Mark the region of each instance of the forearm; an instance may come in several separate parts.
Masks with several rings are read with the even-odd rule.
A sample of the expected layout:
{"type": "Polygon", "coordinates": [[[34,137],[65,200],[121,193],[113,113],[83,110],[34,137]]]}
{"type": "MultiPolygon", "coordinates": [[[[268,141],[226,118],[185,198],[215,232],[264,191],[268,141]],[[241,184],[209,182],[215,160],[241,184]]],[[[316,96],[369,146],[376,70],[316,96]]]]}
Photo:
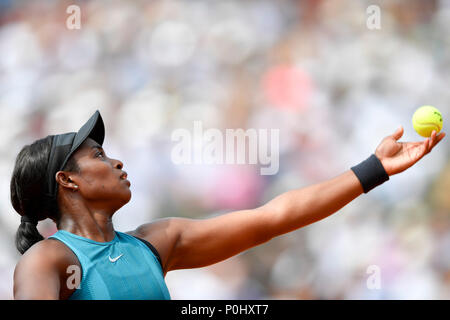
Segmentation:
{"type": "Polygon", "coordinates": [[[271,224],[271,229],[272,237],[280,235],[300,228],[320,220],[334,213],[363,193],[363,189],[360,182],[353,171],[349,170],[338,176],[323,182],[303,188],[286,192],[278,196],[266,204],[263,208],[267,216],[267,221],[271,224]]]}

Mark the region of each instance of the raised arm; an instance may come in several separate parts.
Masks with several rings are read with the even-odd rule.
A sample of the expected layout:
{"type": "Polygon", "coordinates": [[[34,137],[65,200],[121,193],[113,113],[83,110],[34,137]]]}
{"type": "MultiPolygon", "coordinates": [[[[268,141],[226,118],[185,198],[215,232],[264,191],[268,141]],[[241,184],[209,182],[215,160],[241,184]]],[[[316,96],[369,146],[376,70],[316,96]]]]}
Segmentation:
{"type": "MultiPolygon", "coordinates": [[[[164,232],[155,224],[138,228],[140,236],[147,237],[162,249],[161,255],[164,262],[164,272],[179,269],[201,267],[216,263],[269,240],[275,237],[297,229],[322,219],[332,214],[360,195],[364,190],[359,179],[351,169],[338,176],[323,182],[296,190],[289,191],[278,196],[259,208],[233,212],[209,219],[198,220],[179,218],[166,219],[164,232]],[[152,228],[156,232],[149,232],[152,228]]],[[[396,141],[403,135],[403,128],[399,128],[394,134],[383,139],[374,153],[389,176],[403,171],[413,165],[432,149],[446,135],[442,133],[438,137],[434,131],[431,137],[421,142],[400,143],[396,141]]]]}
{"type": "Polygon", "coordinates": [[[297,229],[327,217],[338,210],[363,192],[360,183],[352,171],[348,171],[335,178],[321,183],[284,193],[270,201],[265,205],[256,209],[237,211],[212,218],[202,220],[180,219],[175,220],[181,232],[173,254],[171,270],[176,269],[203,267],[223,260],[250,248],[266,242],[275,237],[297,229]]]}

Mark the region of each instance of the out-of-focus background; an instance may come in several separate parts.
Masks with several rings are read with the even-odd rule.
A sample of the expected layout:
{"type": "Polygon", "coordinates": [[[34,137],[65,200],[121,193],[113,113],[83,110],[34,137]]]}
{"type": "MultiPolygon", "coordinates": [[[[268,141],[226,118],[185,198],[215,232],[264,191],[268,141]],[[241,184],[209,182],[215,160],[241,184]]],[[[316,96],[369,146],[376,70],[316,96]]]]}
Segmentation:
{"type": "MultiPolygon", "coordinates": [[[[20,220],[10,203],[9,183],[16,155],[23,146],[48,135],[77,130],[97,108],[101,111],[106,126],[105,151],[111,157],[121,159],[132,183],[132,200],[114,216],[116,230],[126,231],[158,218],[174,216],[196,218],[205,218],[239,209],[255,208],[283,192],[332,178],[368,157],[384,137],[393,133],[400,123],[406,129],[402,141],[423,140],[411,126],[412,113],[421,105],[435,105],[443,114],[445,132],[450,115],[450,2],[445,0],[341,1],[252,1],[22,1],[0,0],[0,299],[11,299],[14,267],[20,257],[14,246],[14,236],[20,220]],[[276,175],[262,176],[257,165],[176,165],[171,161],[172,133],[177,128],[191,129],[195,120],[202,121],[204,128],[280,129],[280,169],[276,175]],[[81,28],[70,30],[66,25],[69,5],[77,5],[81,10],[81,28]],[[366,23],[371,16],[370,4],[380,8],[380,29],[369,29],[366,23]]],[[[204,268],[169,272],[166,280],[173,299],[450,299],[450,170],[448,137],[437,147],[415,166],[354,201],[332,216],[312,225],[279,237],[218,264],[204,268]],[[374,269],[379,270],[381,288],[372,289],[366,284],[374,269]]],[[[57,230],[51,221],[39,222],[39,229],[46,237],[57,230]]]]}

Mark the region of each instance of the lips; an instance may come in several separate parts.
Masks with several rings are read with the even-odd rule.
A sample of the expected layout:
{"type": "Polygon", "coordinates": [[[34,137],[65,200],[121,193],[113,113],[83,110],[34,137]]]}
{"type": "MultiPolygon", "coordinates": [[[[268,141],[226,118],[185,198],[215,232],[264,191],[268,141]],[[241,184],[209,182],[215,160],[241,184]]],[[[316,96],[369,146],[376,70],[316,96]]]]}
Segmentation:
{"type": "Polygon", "coordinates": [[[131,184],[129,180],[127,180],[127,172],[124,171],[121,175],[120,178],[122,180],[128,185],[129,188],[131,184]]]}

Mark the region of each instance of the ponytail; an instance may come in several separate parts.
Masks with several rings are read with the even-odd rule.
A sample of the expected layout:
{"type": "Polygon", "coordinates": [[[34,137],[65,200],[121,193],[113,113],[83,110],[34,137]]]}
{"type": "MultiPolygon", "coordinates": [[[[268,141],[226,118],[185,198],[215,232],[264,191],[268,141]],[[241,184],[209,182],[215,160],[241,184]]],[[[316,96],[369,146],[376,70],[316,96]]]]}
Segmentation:
{"type": "MultiPolygon", "coordinates": [[[[17,231],[15,241],[16,247],[21,254],[25,253],[32,245],[44,239],[37,229],[37,221],[36,223],[22,219],[21,223],[17,231]]],[[[22,216],[25,217],[27,216],[22,216]]]]}
{"type": "Polygon", "coordinates": [[[35,141],[33,144],[24,146],[17,156],[10,184],[11,198],[12,207],[22,216],[21,223],[17,231],[15,241],[16,247],[21,254],[28,250],[31,246],[39,241],[44,239],[37,229],[37,225],[38,221],[48,218],[56,218],[58,214],[55,205],[56,201],[49,198],[46,194],[46,171],[53,136],[49,136],[45,138],[35,141]]]}

